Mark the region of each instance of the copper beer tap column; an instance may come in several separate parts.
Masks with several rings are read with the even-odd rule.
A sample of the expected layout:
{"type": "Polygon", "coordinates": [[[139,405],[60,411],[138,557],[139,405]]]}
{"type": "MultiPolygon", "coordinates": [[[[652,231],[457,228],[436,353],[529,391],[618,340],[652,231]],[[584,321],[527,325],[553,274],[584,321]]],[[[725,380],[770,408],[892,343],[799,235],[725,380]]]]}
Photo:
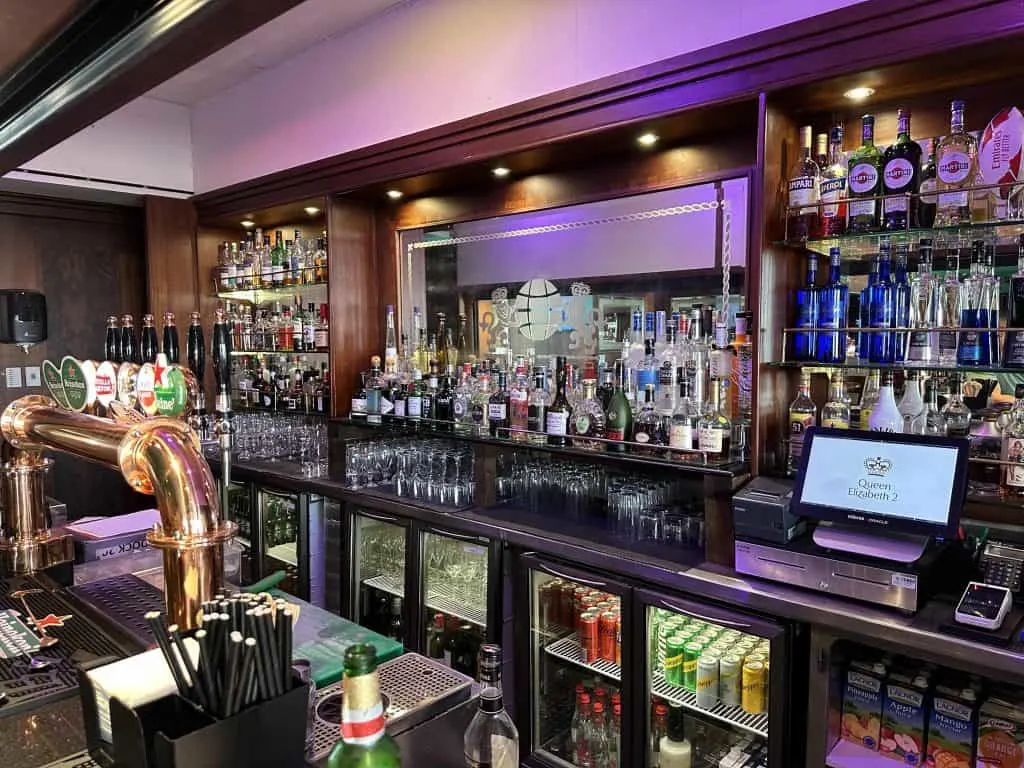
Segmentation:
{"type": "MultiPolygon", "coordinates": [[[[146,536],[152,546],[163,551],[165,592],[169,621],[187,629],[195,628],[201,603],[211,599],[223,582],[223,543],[235,535],[236,524],[222,520],[215,482],[200,449],[199,439],[183,422],[165,417],[126,424],[63,410],[47,397],[33,395],[12,402],[0,417],[0,433],[16,449],[14,463],[38,464],[45,448],[56,449],[119,469],[134,490],[155,495],[162,523],[146,536]]],[[[22,504],[8,493],[6,501],[8,508],[22,504]]]]}

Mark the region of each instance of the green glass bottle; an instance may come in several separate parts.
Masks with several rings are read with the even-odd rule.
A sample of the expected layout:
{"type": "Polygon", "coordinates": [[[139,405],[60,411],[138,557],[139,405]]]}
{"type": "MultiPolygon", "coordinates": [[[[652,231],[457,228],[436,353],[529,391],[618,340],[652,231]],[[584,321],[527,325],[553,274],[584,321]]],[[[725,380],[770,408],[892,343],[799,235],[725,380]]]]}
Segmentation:
{"type": "MultiPolygon", "coordinates": [[[[605,438],[617,441],[624,441],[631,438],[633,429],[633,416],[631,407],[625,393],[629,371],[621,361],[616,361],[616,382],[612,396],[605,414],[605,438]]],[[[609,448],[610,450],[625,451],[624,442],[609,448]]]]}
{"type": "Polygon", "coordinates": [[[401,764],[399,749],[392,737],[386,733],[384,715],[380,691],[375,647],[367,644],[358,644],[347,648],[344,658],[344,677],[341,739],[336,743],[327,759],[326,768],[399,768],[401,764]]]}

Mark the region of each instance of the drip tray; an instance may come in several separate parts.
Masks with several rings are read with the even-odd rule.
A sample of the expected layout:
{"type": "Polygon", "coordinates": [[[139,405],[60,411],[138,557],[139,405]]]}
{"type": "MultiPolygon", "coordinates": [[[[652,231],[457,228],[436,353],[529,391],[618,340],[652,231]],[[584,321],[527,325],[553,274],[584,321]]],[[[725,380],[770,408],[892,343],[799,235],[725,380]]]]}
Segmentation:
{"type": "MultiPolygon", "coordinates": [[[[407,653],[378,667],[388,733],[394,736],[411,729],[470,699],[472,695],[472,679],[434,660],[412,653],[407,653]]],[[[338,738],[341,707],[342,683],[338,682],[317,691],[314,727],[314,759],[319,760],[326,756],[338,738]]]]}
{"type": "Polygon", "coordinates": [[[29,576],[0,579],[0,609],[7,618],[0,656],[0,690],[6,697],[6,703],[0,705],[0,717],[17,714],[51,701],[74,695],[77,690],[77,664],[108,656],[122,658],[128,654],[87,616],[87,608],[66,593],[51,591],[53,587],[29,576]],[[41,632],[33,626],[21,600],[9,597],[14,590],[41,590],[26,596],[28,608],[49,635],[59,640],[56,645],[23,653],[17,644],[35,639],[41,632]]]}
{"type": "Polygon", "coordinates": [[[83,751],[71,755],[62,759],[48,764],[41,768],[100,768],[99,764],[93,760],[88,751],[83,751]]]}
{"type": "Polygon", "coordinates": [[[144,617],[147,612],[155,610],[162,612],[166,611],[163,591],[132,574],[125,574],[72,587],[68,591],[97,610],[109,620],[122,628],[143,647],[147,647],[154,642],[151,630],[144,617]]]}

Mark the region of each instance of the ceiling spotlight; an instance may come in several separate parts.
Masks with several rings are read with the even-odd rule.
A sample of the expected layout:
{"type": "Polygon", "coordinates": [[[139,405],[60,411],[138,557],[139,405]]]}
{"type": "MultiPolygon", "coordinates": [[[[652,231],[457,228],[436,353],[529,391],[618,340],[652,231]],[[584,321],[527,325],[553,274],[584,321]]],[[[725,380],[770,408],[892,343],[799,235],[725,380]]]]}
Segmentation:
{"type": "Polygon", "coordinates": [[[495,177],[502,178],[507,177],[510,173],[510,168],[499,166],[492,169],[492,172],[495,177]]]}
{"type": "Polygon", "coordinates": [[[245,219],[240,222],[244,228],[251,228],[255,226],[255,222],[250,219],[245,219]]]}
{"type": "Polygon", "coordinates": [[[658,135],[652,132],[647,132],[637,137],[637,143],[644,147],[650,147],[657,143],[659,138],[658,135]]]}
{"type": "Polygon", "coordinates": [[[399,190],[393,189],[389,189],[386,194],[392,200],[396,200],[400,199],[404,194],[399,190]]]}
{"type": "Polygon", "coordinates": [[[862,86],[853,88],[844,92],[844,97],[854,101],[862,101],[870,97],[875,93],[875,89],[867,86],[862,86]]]}
{"type": "Polygon", "coordinates": [[[304,208],[305,213],[311,216],[317,215],[320,211],[320,208],[313,206],[308,206],[304,208]]]}

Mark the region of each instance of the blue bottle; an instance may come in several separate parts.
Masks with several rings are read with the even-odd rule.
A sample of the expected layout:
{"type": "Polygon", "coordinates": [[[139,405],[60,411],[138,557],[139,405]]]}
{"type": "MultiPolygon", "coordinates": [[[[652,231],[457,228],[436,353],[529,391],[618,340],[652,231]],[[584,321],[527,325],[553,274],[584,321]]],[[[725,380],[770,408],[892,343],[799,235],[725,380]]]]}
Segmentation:
{"type": "Polygon", "coordinates": [[[869,302],[870,332],[870,362],[886,364],[894,362],[895,356],[894,333],[878,332],[893,328],[895,304],[894,297],[894,287],[891,277],[891,261],[890,244],[886,238],[879,244],[878,267],[878,277],[875,285],[870,287],[869,302]]]}
{"type": "MultiPolygon", "coordinates": [[[[910,306],[911,290],[907,274],[908,246],[902,243],[897,246],[895,263],[893,289],[893,320],[895,327],[906,328],[910,326],[910,306]]],[[[908,332],[897,332],[892,335],[892,343],[894,350],[894,358],[896,362],[903,362],[907,360],[908,340],[908,332]]]]}
{"type": "Polygon", "coordinates": [[[829,276],[827,286],[819,291],[818,308],[817,337],[816,341],[817,351],[816,359],[820,362],[831,364],[841,364],[846,362],[847,336],[846,331],[830,330],[846,327],[849,301],[849,291],[847,286],[842,282],[840,248],[832,247],[829,254],[829,276]]]}
{"type": "Polygon", "coordinates": [[[815,328],[818,318],[818,303],[819,293],[816,285],[817,261],[818,255],[814,253],[808,253],[806,278],[804,286],[797,289],[795,298],[797,313],[795,328],[799,329],[794,335],[794,356],[797,361],[815,361],[815,328]]]}
{"type": "MultiPolygon", "coordinates": [[[[879,270],[879,260],[876,253],[871,259],[867,286],[860,292],[859,311],[859,328],[864,329],[870,329],[870,314],[871,289],[878,282],[879,270]]],[[[871,333],[861,332],[858,335],[858,358],[860,362],[870,362],[870,347],[871,333]]]]}
{"type": "Polygon", "coordinates": [[[980,329],[988,329],[988,306],[987,283],[983,268],[983,256],[984,242],[974,241],[971,260],[970,272],[963,282],[961,313],[961,329],[957,355],[957,364],[964,366],[978,366],[987,365],[990,357],[988,345],[989,333],[980,329]]]}

